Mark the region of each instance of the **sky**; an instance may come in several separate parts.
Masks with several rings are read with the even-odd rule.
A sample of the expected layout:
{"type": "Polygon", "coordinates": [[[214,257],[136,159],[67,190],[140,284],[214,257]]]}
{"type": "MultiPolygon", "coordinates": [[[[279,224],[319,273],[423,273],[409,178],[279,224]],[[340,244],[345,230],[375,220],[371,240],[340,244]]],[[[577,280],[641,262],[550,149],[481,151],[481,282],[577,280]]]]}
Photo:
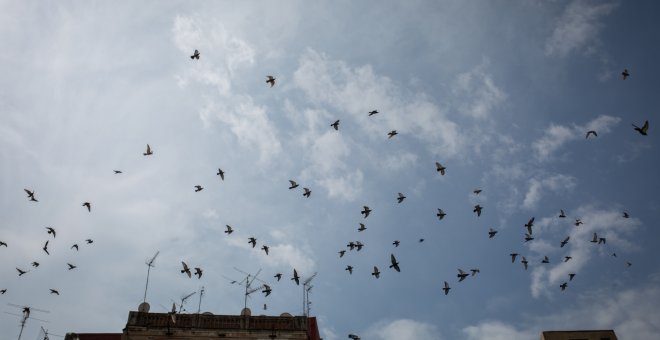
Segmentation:
{"type": "Polygon", "coordinates": [[[345,339],[350,332],[366,339],[534,339],[544,330],[581,329],[614,329],[621,339],[660,339],[660,233],[654,222],[660,212],[656,118],[660,105],[656,92],[660,71],[658,4],[652,1],[337,1],[64,2],[0,1],[0,242],[0,290],[0,328],[8,337],[19,336],[20,306],[34,307],[22,339],[37,339],[40,326],[59,336],[69,332],[121,332],[130,312],[143,302],[148,260],[158,253],[150,273],[147,300],[153,312],[166,312],[184,296],[197,291],[183,306],[185,311],[237,315],[244,306],[244,287],[235,283],[254,273],[274,290],[268,297],[256,290],[246,302],[254,315],[303,314],[302,287],[290,280],[295,268],[303,280],[311,277],[310,315],[316,317],[324,340],[345,339]],[[201,279],[181,274],[181,261],[204,270],[201,279]],[[479,273],[458,283],[458,270],[480,269],[479,273]],[[525,243],[526,223],[534,216],[532,240],[525,243]],[[632,129],[648,120],[646,137],[632,129]],[[399,261],[400,273],[389,267],[391,254],[399,261]],[[361,251],[347,249],[350,241],[365,244],[361,251]],[[277,79],[273,88],[264,81],[269,74],[277,79]],[[436,171],[436,161],[447,168],[444,176],[436,171]],[[30,201],[24,189],[32,190],[38,202],[30,201]],[[484,208],[479,217],[472,211],[477,203],[484,208]],[[360,213],[365,205],[373,211],[366,218],[360,213]],[[595,232],[605,244],[590,243],[595,232]],[[436,215],[440,207],[447,215],[440,221],[436,215]],[[302,196],[304,186],[312,190],[309,198],[302,196]],[[143,156],[149,143],[154,154],[143,156]],[[370,275],[376,265],[381,278],[370,275]],[[50,256],[41,250],[47,240],[50,256]],[[301,186],[289,190],[291,179],[301,186]],[[200,59],[189,58],[197,48],[200,59]],[[29,272],[19,277],[16,267],[29,272]],[[329,125],[339,119],[338,131],[329,125]],[[91,201],[91,212],[81,205],[91,201]],[[255,249],[247,238],[257,238],[255,249]],[[512,264],[510,253],[520,254],[512,264]],[[397,204],[399,192],[407,197],[397,204]]]}

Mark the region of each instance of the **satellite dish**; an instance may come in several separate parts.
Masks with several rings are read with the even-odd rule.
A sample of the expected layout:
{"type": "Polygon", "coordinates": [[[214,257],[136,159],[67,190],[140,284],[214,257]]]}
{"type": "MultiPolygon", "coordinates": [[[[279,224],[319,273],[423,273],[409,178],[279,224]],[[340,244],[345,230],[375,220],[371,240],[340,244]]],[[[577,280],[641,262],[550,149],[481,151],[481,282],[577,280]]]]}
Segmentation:
{"type": "Polygon", "coordinates": [[[240,315],[243,316],[251,316],[251,310],[248,308],[243,308],[240,315]]]}
{"type": "Polygon", "coordinates": [[[138,312],[144,313],[148,313],[150,309],[150,305],[148,303],[144,302],[138,306],[138,312]]]}
{"type": "Polygon", "coordinates": [[[280,317],[292,317],[292,315],[286,312],[285,312],[281,314],[280,317]]]}
{"type": "Polygon", "coordinates": [[[213,313],[209,312],[205,312],[201,314],[204,315],[210,316],[215,315],[213,313]]]}

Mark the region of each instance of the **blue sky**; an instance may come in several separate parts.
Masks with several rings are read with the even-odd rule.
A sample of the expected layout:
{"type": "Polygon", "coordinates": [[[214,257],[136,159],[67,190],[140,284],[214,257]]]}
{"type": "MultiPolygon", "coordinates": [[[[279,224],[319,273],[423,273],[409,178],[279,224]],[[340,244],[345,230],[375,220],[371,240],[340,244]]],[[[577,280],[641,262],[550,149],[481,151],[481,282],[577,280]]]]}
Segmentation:
{"type": "MultiPolygon", "coordinates": [[[[59,335],[68,332],[121,332],[129,312],[142,302],[147,259],[159,250],[147,297],[153,311],[166,312],[173,301],[205,286],[202,311],[237,315],[243,306],[242,288],[226,279],[242,279],[235,267],[259,275],[274,289],[270,297],[255,293],[248,302],[254,314],[302,313],[301,288],[289,281],[294,267],[304,279],[318,271],[310,297],[324,339],[343,339],[351,332],[368,339],[530,339],[550,329],[614,329],[621,339],[657,339],[660,335],[660,263],[656,242],[660,235],[653,223],[660,209],[655,124],[659,105],[654,85],[659,76],[657,5],[653,2],[531,1],[285,2],[59,2],[0,2],[0,197],[1,203],[0,246],[0,301],[4,312],[18,312],[8,302],[51,311],[34,316],[50,322],[27,321],[25,339],[36,338],[40,325],[59,335]],[[190,279],[180,272],[180,261],[205,269],[201,279],[190,279]],[[362,241],[364,249],[337,256],[349,241],[362,241]],[[533,241],[524,243],[524,223],[534,216],[533,241]],[[457,269],[479,268],[481,272],[458,283],[457,269]],[[529,260],[529,270],[509,258],[514,251],[529,260]],[[631,124],[641,125],[649,119],[648,137],[635,132],[631,124]],[[400,261],[401,273],[388,268],[391,253],[400,261]],[[603,246],[589,242],[594,232],[608,240],[603,246]],[[359,214],[365,204],[374,210],[366,220],[359,214]],[[28,201],[24,189],[34,190],[38,203],[28,201]],[[278,78],[273,89],[264,82],[267,74],[278,78]],[[485,207],[479,218],[471,211],[476,203],[485,207]],[[444,177],[436,172],[435,161],[447,167],[444,177]],[[379,280],[370,275],[373,265],[383,272],[379,280]],[[58,230],[55,240],[45,232],[49,225],[58,230]],[[199,61],[188,58],[196,48],[202,53],[199,61]],[[439,207],[448,214],[441,222],[435,215],[439,207]],[[147,142],[154,150],[153,156],[143,157],[147,142]],[[576,272],[563,293],[558,286],[576,272]],[[302,186],[312,189],[311,198],[302,197],[302,186]],[[251,249],[247,237],[256,237],[258,248],[251,249]],[[446,280],[452,288],[446,297],[441,289],[446,280]],[[587,130],[596,130],[599,136],[585,139],[587,130]],[[627,81],[620,78],[624,67],[631,72],[627,81]],[[225,170],[224,182],[215,175],[218,168],[225,170]],[[18,278],[15,267],[31,270],[18,278]],[[51,256],[40,250],[47,239],[51,256]],[[270,256],[256,249],[270,245],[270,256]],[[91,214],[80,205],[92,201],[91,214]],[[61,296],[49,295],[49,288],[59,289],[61,296]],[[289,191],[290,178],[301,186],[289,191]],[[558,246],[567,235],[571,238],[564,248],[558,246]],[[399,191],[408,197],[397,205],[399,191]],[[339,131],[329,127],[339,118],[339,131]],[[489,227],[499,231],[489,240],[489,227]],[[66,262],[79,266],[68,272],[66,262]],[[558,219],[560,208],[569,217],[558,219]],[[236,231],[226,236],[225,225],[236,231]],[[272,277],[283,272],[281,283],[272,277]]],[[[3,313],[0,329],[18,331],[19,317],[3,313]]],[[[197,294],[185,307],[196,312],[197,294]]]]}

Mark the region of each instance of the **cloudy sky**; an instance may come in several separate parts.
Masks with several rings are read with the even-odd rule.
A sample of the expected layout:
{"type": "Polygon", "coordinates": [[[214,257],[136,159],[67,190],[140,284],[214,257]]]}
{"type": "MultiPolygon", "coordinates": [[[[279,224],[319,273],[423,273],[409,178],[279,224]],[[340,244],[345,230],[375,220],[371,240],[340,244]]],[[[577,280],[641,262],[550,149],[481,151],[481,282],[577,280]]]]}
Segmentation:
{"type": "MultiPolygon", "coordinates": [[[[243,306],[243,287],[230,283],[244,278],[240,271],[256,273],[274,289],[270,297],[255,291],[247,302],[254,314],[303,313],[302,288],[290,280],[294,267],[303,279],[318,273],[311,284],[311,315],[317,317],[323,339],[345,339],[350,332],[368,339],[534,339],[545,329],[614,329],[621,339],[660,339],[660,234],[654,222],[660,212],[656,118],[660,105],[657,94],[660,30],[654,1],[405,1],[114,2],[75,2],[0,1],[0,242],[0,286],[1,330],[18,335],[21,304],[40,309],[27,324],[24,339],[36,339],[40,325],[61,336],[67,332],[121,332],[128,315],[143,299],[147,267],[144,262],[160,250],[151,273],[147,299],[153,312],[166,312],[185,295],[206,287],[200,310],[220,314],[238,314],[243,306]],[[200,280],[180,273],[182,260],[205,271],[200,280]],[[456,269],[480,268],[480,273],[459,283],[456,269]],[[534,216],[533,240],[524,243],[525,223],[534,216]],[[648,137],[632,130],[649,119],[648,137]],[[389,268],[391,253],[400,261],[401,273],[389,268]],[[361,252],[346,249],[351,240],[365,244],[361,252]],[[559,289],[570,273],[577,273],[564,292],[559,289]],[[607,240],[605,244],[590,243],[594,232],[607,240]],[[34,190],[37,202],[30,202],[23,189],[34,190]],[[373,210],[367,219],[359,213],[365,204],[373,210]],[[444,177],[436,171],[435,161],[447,167],[444,177]],[[265,82],[266,74],[278,79],[271,89],[265,82]],[[370,275],[374,265],[382,271],[379,280],[370,275]],[[480,217],[471,211],[477,203],[484,207],[480,217]],[[442,221],[436,217],[438,207],[448,214],[442,221]],[[226,172],[224,182],[215,174],[220,167],[226,172]],[[46,233],[46,227],[56,228],[56,239],[46,233]],[[190,58],[196,48],[202,53],[198,61],[190,58]],[[303,186],[312,190],[309,199],[302,196],[303,186]],[[258,239],[254,249],[247,243],[249,236],[258,239]],[[520,262],[522,255],[530,262],[527,271],[520,262]],[[225,225],[232,225],[234,234],[224,234],[225,225]],[[142,156],[150,143],[154,155],[142,156]],[[301,186],[288,190],[291,178],[301,186]],[[41,250],[48,239],[50,256],[41,250]],[[91,201],[91,213],[80,205],[91,201]],[[398,192],[408,197],[398,205],[398,192]],[[499,232],[489,240],[489,227],[499,232]],[[338,132],[329,126],[340,119],[338,132]],[[509,253],[521,254],[513,264],[509,253]],[[444,280],[452,289],[444,296],[444,280]],[[19,278],[16,268],[29,271],[19,278]],[[631,75],[622,81],[624,67],[631,75]],[[269,255],[258,248],[269,245],[269,255]]],[[[199,292],[183,306],[189,312],[197,312],[199,292]]]]}

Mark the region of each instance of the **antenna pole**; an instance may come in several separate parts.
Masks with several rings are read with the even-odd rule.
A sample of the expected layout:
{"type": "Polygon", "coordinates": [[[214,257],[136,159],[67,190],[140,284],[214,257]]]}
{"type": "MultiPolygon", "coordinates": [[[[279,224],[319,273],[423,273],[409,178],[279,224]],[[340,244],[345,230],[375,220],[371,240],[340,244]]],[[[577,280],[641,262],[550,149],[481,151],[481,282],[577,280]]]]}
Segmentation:
{"type": "Polygon", "coordinates": [[[200,293],[198,308],[198,314],[200,314],[201,310],[201,306],[202,298],[204,294],[204,286],[202,286],[200,293]]]}
{"type": "Polygon", "coordinates": [[[246,281],[245,289],[244,304],[244,309],[247,308],[247,303],[248,291],[250,284],[250,275],[248,274],[246,281]]]}
{"type": "Polygon", "coordinates": [[[155,255],[147,262],[146,263],[148,267],[147,279],[146,280],[144,297],[143,302],[146,302],[147,291],[148,287],[149,277],[151,267],[155,266],[154,265],[154,262],[156,258],[159,254],[159,251],[157,251],[155,255]]]}

